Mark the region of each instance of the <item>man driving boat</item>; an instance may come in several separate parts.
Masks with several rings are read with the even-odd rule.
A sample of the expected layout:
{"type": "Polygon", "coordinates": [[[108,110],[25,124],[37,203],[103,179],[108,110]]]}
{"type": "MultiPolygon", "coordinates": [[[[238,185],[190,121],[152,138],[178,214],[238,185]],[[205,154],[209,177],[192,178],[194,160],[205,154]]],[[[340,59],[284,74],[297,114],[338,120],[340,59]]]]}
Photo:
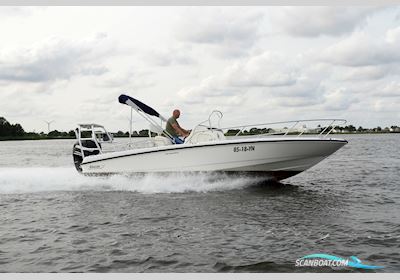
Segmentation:
{"type": "Polygon", "coordinates": [[[168,120],[166,124],[166,132],[173,137],[173,142],[176,144],[184,144],[184,140],[180,137],[186,138],[185,137],[189,136],[190,132],[191,131],[186,130],[181,127],[177,121],[177,120],[180,116],[180,110],[176,109],[175,109],[172,114],[172,115],[168,120]]]}

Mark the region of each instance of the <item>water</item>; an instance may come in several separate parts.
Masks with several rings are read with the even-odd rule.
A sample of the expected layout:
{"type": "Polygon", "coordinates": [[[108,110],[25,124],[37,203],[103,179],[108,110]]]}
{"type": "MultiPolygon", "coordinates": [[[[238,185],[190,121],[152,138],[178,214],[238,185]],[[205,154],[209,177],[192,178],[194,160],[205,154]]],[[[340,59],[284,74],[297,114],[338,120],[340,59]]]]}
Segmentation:
{"type": "Polygon", "coordinates": [[[347,257],[354,255],[367,264],[386,266],[378,272],[400,272],[400,266],[400,155],[399,151],[400,135],[355,135],[345,136],[350,143],[327,159],[304,173],[287,180],[281,185],[249,177],[232,178],[224,175],[204,174],[159,176],[153,175],[128,177],[116,176],[101,178],[81,176],[74,170],[71,157],[72,140],[0,142],[0,272],[336,272],[366,272],[349,268],[295,268],[295,260],[307,254],[324,253],[347,257]]]}

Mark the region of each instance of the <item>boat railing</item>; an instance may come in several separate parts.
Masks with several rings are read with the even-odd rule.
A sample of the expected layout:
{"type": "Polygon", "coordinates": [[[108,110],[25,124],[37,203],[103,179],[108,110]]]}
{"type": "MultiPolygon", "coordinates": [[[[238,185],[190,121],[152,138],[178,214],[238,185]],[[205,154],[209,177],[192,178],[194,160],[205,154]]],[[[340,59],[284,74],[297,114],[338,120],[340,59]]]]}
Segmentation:
{"type": "Polygon", "coordinates": [[[232,134],[229,136],[249,136],[253,137],[268,136],[279,135],[286,136],[288,135],[300,137],[304,134],[316,134],[320,137],[325,138],[334,131],[335,128],[340,125],[344,125],[347,121],[343,119],[306,119],[304,120],[296,120],[266,123],[250,124],[235,126],[226,127],[220,128],[226,135],[232,134]],[[277,129],[276,126],[281,126],[277,129]]]}
{"type": "Polygon", "coordinates": [[[218,130],[220,128],[220,124],[222,117],[223,119],[223,114],[221,111],[217,110],[213,110],[208,117],[209,118],[201,122],[195,127],[200,126],[206,127],[211,130],[216,129],[217,126],[218,130]],[[213,126],[213,117],[216,117],[217,119],[217,123],[216,127],[213,126]]]}
{"type": "Polygon", "coordinates": [[[101,143],[113,143],[113,135],[106,130],[104,126],[92,123],[88,124],[79,124],[77,128],[74,130],[79,146],[80,151],[83,159],[85,155],[84,151],[92,153],[93,152],[98,151],[98,153],[102,153],[102,148],[101,143]],[[86,143],[89,142],[91,146],[87,146],[83,143],[86,143]]]}

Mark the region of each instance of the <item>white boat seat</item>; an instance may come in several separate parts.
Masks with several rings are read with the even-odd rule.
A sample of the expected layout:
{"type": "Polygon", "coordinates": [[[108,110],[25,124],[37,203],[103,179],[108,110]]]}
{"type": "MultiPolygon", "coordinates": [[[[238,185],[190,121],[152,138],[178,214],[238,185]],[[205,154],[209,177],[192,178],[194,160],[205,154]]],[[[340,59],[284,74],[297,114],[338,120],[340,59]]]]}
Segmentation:
{"type": "Polygon", "coordinates": [[[209,130],[205,128],[201,127],[199,127],[194,129],[190,135],[185,139],[185,143],[190,144],[194,144],[204,142],[217,141],[226,139],[225,138],[225,136],[221,131],[217,130],[209,130]]]}
{"type": "Polygon", "coordinates": [[[173,144],[171,140],[169,138],[162,136],[155,136],[154,138],[154,142],[155,146],[164,146],[171,145],[173,144]]]}

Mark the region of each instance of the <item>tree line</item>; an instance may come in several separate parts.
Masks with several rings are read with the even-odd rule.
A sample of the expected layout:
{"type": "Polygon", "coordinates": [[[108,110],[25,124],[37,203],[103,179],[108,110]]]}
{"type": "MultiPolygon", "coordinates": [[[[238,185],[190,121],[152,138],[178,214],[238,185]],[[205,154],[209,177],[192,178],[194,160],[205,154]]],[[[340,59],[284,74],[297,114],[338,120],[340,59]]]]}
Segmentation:
{"type": "MultiPolygon", "coordinates": [[[[42,132],[38,133],[34,132],[26,132],[20,124],[12,124],[3,117],[0,117],[0,140],[25,140],[48,139],[66,139],[70,138],[72,139],[76,137],[73,129],[67,132],[63,131],[53,130],[46,134],[46,133],[42,132]]],[[[149,134],[149,130],[145,129],[146,130],[134,131],[132,133],[132,137],[147,137],[149,134]]],[[[113,134],[116,137],[129,137],[129,132],[119,131],[113,134]]],[[[153,132],[151,136],[156,136],[153,132]]]]}
{"type": "Polygon", "coordinates": [[[23,140],[27,139],[28,140],[43,139],[66,138],[75,138],[75,134],[73,130],[71,130],[68,132],[61,132],[57,130],[53,130],[46,134],[43,132],[38,133],[32,132],[26,132],[20,124],[12,124],[3,117],[0,117],[0,140],[23,140]]]}

